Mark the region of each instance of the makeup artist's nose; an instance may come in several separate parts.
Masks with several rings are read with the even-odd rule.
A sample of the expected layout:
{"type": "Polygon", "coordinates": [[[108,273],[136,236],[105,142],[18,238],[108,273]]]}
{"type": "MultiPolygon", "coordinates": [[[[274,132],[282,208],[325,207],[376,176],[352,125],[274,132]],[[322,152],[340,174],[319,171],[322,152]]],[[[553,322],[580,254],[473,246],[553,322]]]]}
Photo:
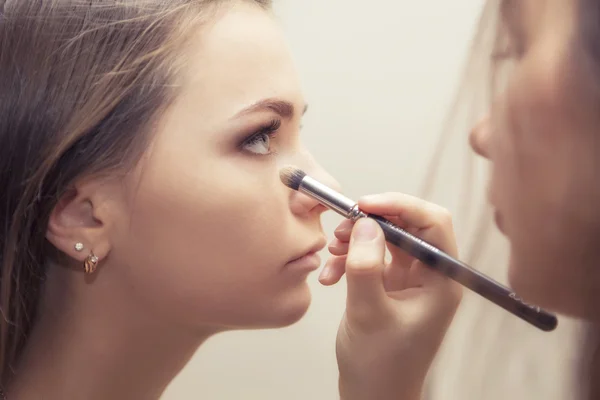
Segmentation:
{"type": "Polygon", "coordinates": [[[469,142],[471,147],[475,153],[485,158],[489,158],[489,145],[491,129],[490,117],[486,116],[478,123],[473,127],[470,133],[469,138],[469,142]]]}

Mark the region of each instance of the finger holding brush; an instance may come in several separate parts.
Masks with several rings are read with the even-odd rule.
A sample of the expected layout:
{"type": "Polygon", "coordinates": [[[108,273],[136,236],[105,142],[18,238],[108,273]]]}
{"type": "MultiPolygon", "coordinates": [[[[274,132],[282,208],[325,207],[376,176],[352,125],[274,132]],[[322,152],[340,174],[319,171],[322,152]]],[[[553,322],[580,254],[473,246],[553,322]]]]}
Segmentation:
{"type": "MultiPolygon", "coordinates": [[[[452,220],[451,215],[446,209],[418,198],[400,193],[386,193],[376,195],[366,196],[358,200],[359,208],[365,212],[383,216],[396,225],[428,242],[435,242],[436,233],[434,215],[443,220],[452,228],[452,220]],[[388,212],[392,212],[397,209],[400,215],[387,215],[388,212]]],[[[352,228],[355,223],[351,220],[343,220],[334,232],[335,238],[328,247],[332,256],[327,262],[321,273],[319,279],[321,283],[327,286],[337,283],[345,271],[345,260],[348,250],[352,228]]],[[[394,265],[401,265],[412,266],[415,260],[413,256],[388,243],[387,247],[394,260],[394,265]]],[[[398,274],[397,270],[389,263],[386,267],[386,274],[398,274]]],[[[457,247],[453,243],[450,247],[457,247]]]]}
{"type": "MultiPolygon", "coordinates": [[[[386,245],[383,232],[375,221],[364,218],[355,223],[343,222],[336,232],[336,245],[332,250],[334,256],[324,269],[325,278],[320,281],[328,285],[336,283],[345,272],[348,286],[346,311],[339,329],[337,339],[337,353],[340,372],[340,388],[342,399],[419,399],[425,377],[460,302],[462,290],[457,283],[428,268],[419,261],[390,246],[391,263],[384,262],[386,245]]],[[[358,203],[364,211],[400,218],[406,228],[451,254],[456,254],[456,245],[449,214],[441,208],[409,196],[391,193],[364,198],[358,203]]]]}

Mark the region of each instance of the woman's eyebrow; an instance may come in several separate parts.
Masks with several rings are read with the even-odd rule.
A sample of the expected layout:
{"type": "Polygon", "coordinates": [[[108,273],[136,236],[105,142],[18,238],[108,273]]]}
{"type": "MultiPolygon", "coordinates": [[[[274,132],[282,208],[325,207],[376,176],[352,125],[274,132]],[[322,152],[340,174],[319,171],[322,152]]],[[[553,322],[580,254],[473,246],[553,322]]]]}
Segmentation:
{"type": "MultiPolygon", "coordinates": [[[[296,110],[295,106],[290,102],[284,100],[271,98],[259,101],[243,109],[234,115],[234,119],[242,116],[261,111],[268,110],[273,111],[278,114],[283,118],[289,119],[294,117],[296,110]]],[[[308,106],[306,104],[303,110],[303,114],[307,112],[308,106]]]]}

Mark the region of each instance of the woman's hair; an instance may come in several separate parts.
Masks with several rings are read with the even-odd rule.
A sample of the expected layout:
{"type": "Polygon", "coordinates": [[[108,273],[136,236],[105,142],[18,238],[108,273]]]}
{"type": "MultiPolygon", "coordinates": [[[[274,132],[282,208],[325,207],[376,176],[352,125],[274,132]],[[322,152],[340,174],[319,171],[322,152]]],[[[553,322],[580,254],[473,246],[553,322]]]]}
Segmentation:
{"type": "MultiPolygon", "coordinates": [[[[49,257],[53,250],[45,238],[49,216],[58,201],[81,177],[127,172],[139,159],[147,145],[157,118],[173,99],[178,85],[176,74],[183,64],[182,47],[199,23],[207,18],[207,11],[224,0],[0,0],[0,313],[0,378],[3,386],[9,378],[34,324],[49,257]]],[[[268,9],[270,0],[251,0],[268,9]]]]}

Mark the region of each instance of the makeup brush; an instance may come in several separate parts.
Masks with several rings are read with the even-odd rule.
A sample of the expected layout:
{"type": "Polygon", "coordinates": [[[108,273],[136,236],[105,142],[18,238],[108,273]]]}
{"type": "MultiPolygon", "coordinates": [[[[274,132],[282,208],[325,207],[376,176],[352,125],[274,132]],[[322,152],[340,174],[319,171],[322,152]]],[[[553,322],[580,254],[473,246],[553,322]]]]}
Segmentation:
{"type": "Polygon", "coordinates": [[[362,212],[359,208],[357,203],[309,176],[304,171],[292,166],[280,169],[280,179],[286,186],[309,196],[346,218],[355,221],[361,218],[371,218],[379,224],[383,231],[387,242],[396,246],[435,270],[450,278],[525,321],[544,331],[553,331],[557,326],[558,322],[556,316],[536,306],[528,304],[506,287],[447,254],[434,246],[402,229],[383,217],[362,212]]]}

